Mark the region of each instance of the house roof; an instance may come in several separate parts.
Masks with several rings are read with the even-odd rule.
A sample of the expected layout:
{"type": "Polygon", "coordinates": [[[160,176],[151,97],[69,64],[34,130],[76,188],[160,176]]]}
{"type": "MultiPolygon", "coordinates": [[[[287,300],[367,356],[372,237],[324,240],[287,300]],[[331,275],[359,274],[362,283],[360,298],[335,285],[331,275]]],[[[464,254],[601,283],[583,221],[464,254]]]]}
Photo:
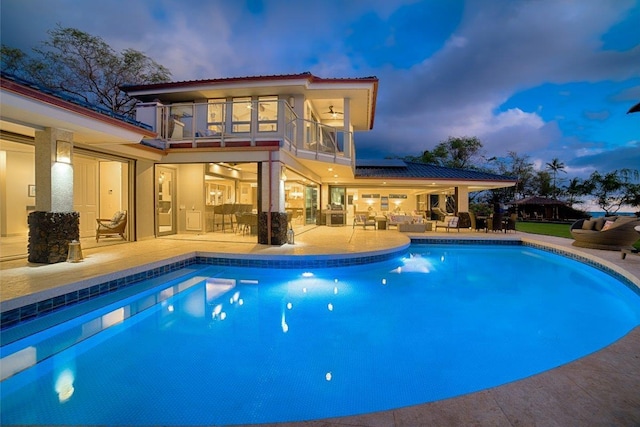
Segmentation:
{"type": "MultiPolygon", "coordinates": [[[[223,98],[267,96],[279,95],[287,97],[301,95],[314,106],[318,112],[327,110],[329,106],[341,106],[345,99],[349,99],[351,124],[355,130],[368,130],[373,128],[377,98],[378,78],[374,76],[342,78],[322,78],[307,72],[295,74],[265,75],[221,78],[122,86],[121,89],[142,102],[160,102],[165,104],[188,103],[210,99],[223,98]]],[[[302,112],[302,103],[297,108],[302,112]]]]}
{"type": "Polygon", "coordinates": [[[25,80],[8,73],[0,73],[0,129],[3,139],[20,142],[34,139],[37,131],[46,128],[57,128],[72,132],[74,146],[90,148],[99,147],[107,152],[130,155],[135,158],[144,158],[155,159],[159,158],[159,151],[143,147],[139,142],[146,137],[156,137],[157,135],[149,126],[103,108],[94,106],[75,98],[67,96],[59,92],[25,80]]]}
{"type": "Polygon", "coordinates": [[[409,162],[398,159],[386,159],[382,160],[356,160],[355,178],[400,179],[422,179],[466,181],[486,181],[517,182],[516,178],[508,176],[467,169],[461,169],[445,167],[429,164],[414,162],[409,162]]]}
{"type": "Polygon", "coordinates": [[[78,112],[89,110],[92,112],[98,113],[105,118],[108,117],[146,130],[151,131],[151,126],[133,119],[127,116],[115,112],[104,107],[89,103],[81,99],[27,80],[9,73],[4,72],[0,72],[1,84],[4,89],[30,96],[39,99],[44,102],[48,102],[63,107],[65,106],[78,112]]]}
{"type": "Polygon", "coordinates": [[[232,83],[268,82],[281,81],[292,81],[304,79],[311,83],[342,83],[369,82],[377,84],[378,78],[374,76],[350,78],[322,78],[314,75],[309,72],[302,72],[304,73],[292,74],[264,75],[220,78],[212,79],[204,79],[184,81],[137,85],[125,85],[120,88],[126,92],[133,92],[154,90],[175,89],[181,89],[195,86],[212,85],[222,85],[232,83]]]}

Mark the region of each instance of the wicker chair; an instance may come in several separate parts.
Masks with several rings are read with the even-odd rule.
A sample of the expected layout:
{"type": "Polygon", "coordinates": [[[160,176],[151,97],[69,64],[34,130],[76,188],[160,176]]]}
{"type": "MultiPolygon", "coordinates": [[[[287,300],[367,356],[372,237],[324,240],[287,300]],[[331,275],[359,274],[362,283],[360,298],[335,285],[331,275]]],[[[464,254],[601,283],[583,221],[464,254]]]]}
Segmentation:
{"type": "Polygon", "coordinates": [[[372,226],[374,229],[378,228],[376,226],[376,222],[375,217],[369,217],[368,214],[364,213],[356,213],[354,217],[353,226],[354,229],[357,225],[362,225],[365,230],[367,226],[372,226]]]}
{"type": "Polygon", "coordinates": [[[111,219],[96,219],[97,224],[96,233],[96,242],[99,242],[100,236],[109,237],[113,237],[120,236],[124,240],[126,240],[124,233],[125,233],[127,221],[127,211],[117,211],[111,219]]]}
{"type": "Polygon", "coordinates": [[[639,234],[633,229],[640,224],[640,220],[634,217],[620,216],[613,216],[600,218],[594,220],[588,219],[582,219],[575,222],[571,227],[570,231],[574,239],[573,245],[579,247],[608,250],[618,250],[629,248],[639,239],[639,234]]]}

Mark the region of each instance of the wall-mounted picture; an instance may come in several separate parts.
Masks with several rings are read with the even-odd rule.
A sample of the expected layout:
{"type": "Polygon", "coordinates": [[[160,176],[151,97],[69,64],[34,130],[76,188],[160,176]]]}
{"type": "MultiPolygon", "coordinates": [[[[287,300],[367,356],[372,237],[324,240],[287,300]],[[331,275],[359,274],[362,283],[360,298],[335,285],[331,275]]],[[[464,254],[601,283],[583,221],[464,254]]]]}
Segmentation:
{"type": "Polygon", "coordinates": [[[389,198],[385,196],[381,197],[381,210],[384,211],[388,211],[389,209],[389,198]]]}
{"type": "Polygon", "coordinates": [[[28,197],[35,197],[36,195],[36,186],[34,185],[28,185],[28,197]]]}

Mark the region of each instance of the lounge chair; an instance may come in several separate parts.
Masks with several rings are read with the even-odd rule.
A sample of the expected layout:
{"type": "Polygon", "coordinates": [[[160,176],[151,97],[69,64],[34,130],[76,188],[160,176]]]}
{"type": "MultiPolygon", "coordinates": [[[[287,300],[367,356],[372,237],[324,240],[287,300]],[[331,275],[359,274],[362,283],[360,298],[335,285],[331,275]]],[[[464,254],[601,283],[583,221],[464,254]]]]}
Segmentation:
{"type": "Polygon", "coordinates": [[[375,230],[376,228],[376,222],[375,217],[369,217],[368,214],[361,214],[359,213],[354,215],[353,229],[357,225],[362,225],[365,230],[367,226],[373,226],[375,230]]]}
{"type": "Polygon", "coordinates": [[[570,231],[574,239],[573,245],[579,247],[608,250],[619,250],[631,248],[635,242],[640,238],[634,228],[640,224],[639,218],[624,216],[612,216],[594,219],[582,219],[575,222],[571,227],[570,231]]]}
{"type": "Polygon", "coordinates": [[[97,224],[96,233],[96,242],[99,242],[100,237],[111,237],[120,236],[123,240],[127,240],[124,235],[126,229],[127,219],[127,211],[117,211],[111,219],[96,219],[97,224]]]}
{"type": "Polygon", "coordinates": [[[455,216],[448,216],[444,219],[443,223],[437,223],[436,226],[436,232],[438,228],[445,228],[448,233],[450,229],[456,229],[460,232],[459,223],[459,217],[455,216]]]}

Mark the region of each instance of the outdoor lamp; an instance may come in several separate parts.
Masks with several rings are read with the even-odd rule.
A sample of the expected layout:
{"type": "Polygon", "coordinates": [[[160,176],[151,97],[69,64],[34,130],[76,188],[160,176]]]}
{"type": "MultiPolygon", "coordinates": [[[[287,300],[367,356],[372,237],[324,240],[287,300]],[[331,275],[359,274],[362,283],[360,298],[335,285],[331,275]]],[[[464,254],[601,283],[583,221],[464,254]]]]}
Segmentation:
{"type": "Polygon", "coordinates": [[[71,164],[71,142],[58,140],[56,142],[56,159],[55,157],[56,162],[62,163],[71,164]]]}

